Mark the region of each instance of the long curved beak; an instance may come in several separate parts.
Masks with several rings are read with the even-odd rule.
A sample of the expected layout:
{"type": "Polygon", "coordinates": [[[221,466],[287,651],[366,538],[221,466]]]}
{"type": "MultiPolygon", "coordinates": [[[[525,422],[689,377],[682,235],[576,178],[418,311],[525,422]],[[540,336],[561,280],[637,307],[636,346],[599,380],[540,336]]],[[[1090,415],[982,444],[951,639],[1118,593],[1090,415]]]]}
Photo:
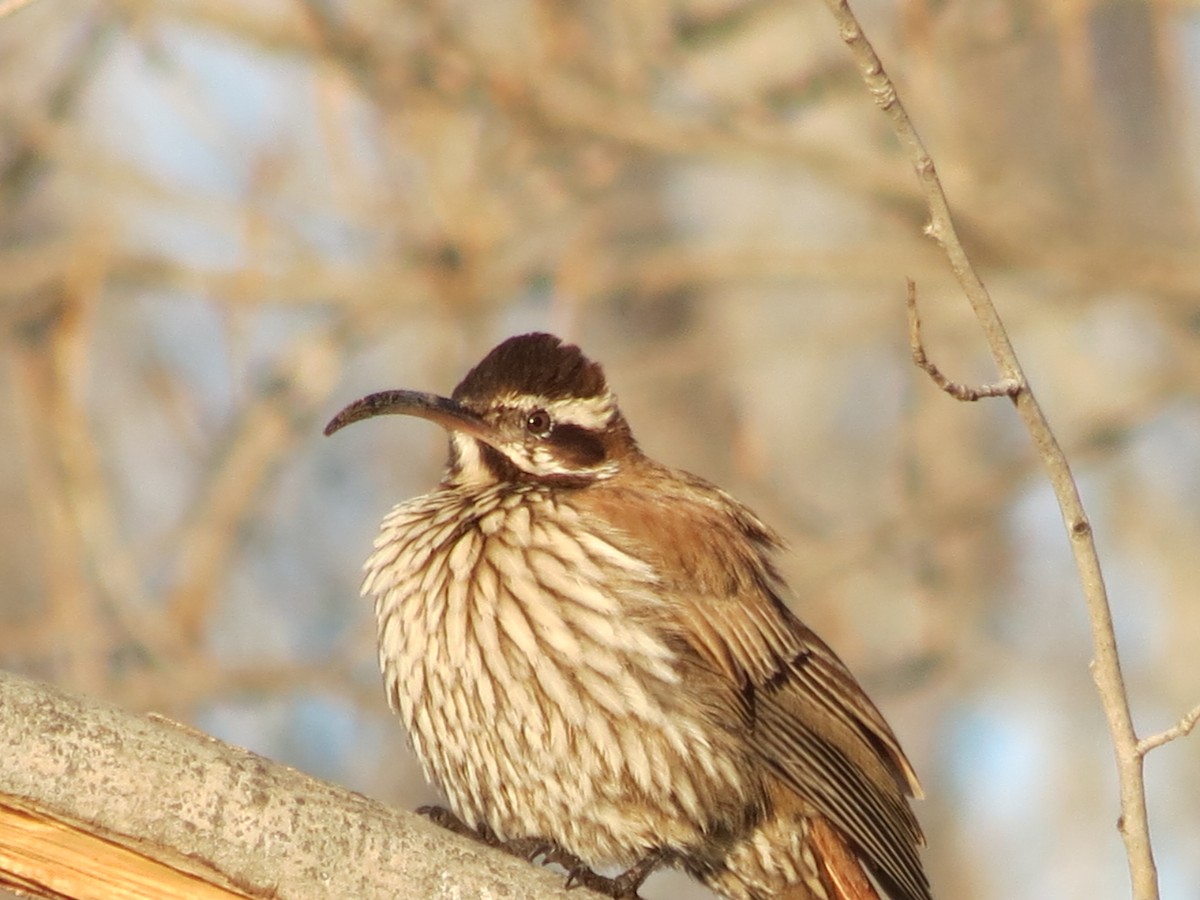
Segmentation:
{"type": "Polygon", "coordinates": [[[326,426],[323,433],[328,436],[344,427],[360,420],[384,414],[407,415],[425,419],[435,423],[450,431],[460,432],[489,443],[496,441],[493,430],[485,421],[453,399],[433,394],[414,391],[390,390],[370,394],[346,406],[326,426]]]}

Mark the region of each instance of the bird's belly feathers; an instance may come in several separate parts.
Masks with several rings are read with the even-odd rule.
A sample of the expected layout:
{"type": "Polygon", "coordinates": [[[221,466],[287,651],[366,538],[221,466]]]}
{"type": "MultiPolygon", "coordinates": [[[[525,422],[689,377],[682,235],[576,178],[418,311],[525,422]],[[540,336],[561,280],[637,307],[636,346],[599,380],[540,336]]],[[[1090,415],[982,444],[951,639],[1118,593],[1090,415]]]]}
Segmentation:
{"type": "Polygon", "coordinates": [[[693,845],[706,832],[727,827],[728,809],[744,808],[754,786],[726,731],[706,720],[699,705],[689,707],[672,650],[656,635],[669,613],[656,595],[654,571],[578,522],[578,513],[558,502],[546,516],[552,501],[534,489],[469,496],[442,491],[396,507],[386,518],[367,568],[364,592],[375,595],[381,666],[390,703],[402,718],[427,777],[442,788],[456,814],[475,825],[486,823],[503,838],[533,836],[551,839],[593,864],[628,861],[650,847],[693,845]]]}

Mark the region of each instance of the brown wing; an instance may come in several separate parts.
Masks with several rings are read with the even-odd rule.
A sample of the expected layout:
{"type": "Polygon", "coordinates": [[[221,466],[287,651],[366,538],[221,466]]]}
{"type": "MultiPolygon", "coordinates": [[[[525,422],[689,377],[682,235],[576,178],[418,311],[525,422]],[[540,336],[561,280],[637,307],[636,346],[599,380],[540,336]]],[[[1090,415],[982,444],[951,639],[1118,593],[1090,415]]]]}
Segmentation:
{"type": "Polygon", "coordinates": [[[622,491],[603,507],[602,516],[652,551],[666,587],[679,604],[678,615],[689,642],[710,667],[732,682],[744,699],[758,747],[767,766],[845,835],[880,884],[897,900],[929,900],[929,887],[917,851],[925,840],[905,797],[922,795],[919,783],[893,732],[837,655],[790,612],[780,598],[782,584],[770,560],[780,541],[750,510],[701,479],[664,469],[653,469],[656,502],[651,508],[622,491]]]}
{"type": "Polygon", "coordinates": [[[877,711],[855,683],[845,684],[849,677],[836,657],[814,651],[781,667],[778,689],[769,685],[759,692],[755,731],[768,764],[845,834],[862,855],[865,863],[894,897],[917,900],[930,896],[917,849],[925,841],[906,799],[909,785],[895,776],[894,766],[909,767],[890,732],[886,744],[869,718],[877,711]]]}
{"type": "Polygon", "coordinates": [[[919,784],[891,729],[834,652],[798,620],[771,593],[756,591],[750,596],[696,598],[689,626],[697,649],[738,682],[752,705],[754,734],[766,764],[845,834],[892,896],[906,900],[922,900],[930,895],[917,850],[925,841],[905,796],[920,794],[919,784]]]}

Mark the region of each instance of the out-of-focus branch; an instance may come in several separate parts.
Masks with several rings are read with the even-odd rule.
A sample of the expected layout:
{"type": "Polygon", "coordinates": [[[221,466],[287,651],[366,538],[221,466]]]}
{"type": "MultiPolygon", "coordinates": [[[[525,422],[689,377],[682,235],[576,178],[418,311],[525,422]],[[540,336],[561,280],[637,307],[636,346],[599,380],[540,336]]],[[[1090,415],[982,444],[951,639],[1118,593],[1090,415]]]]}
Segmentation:
{"type": "Polygon", "coordinates": [[[165,720],[139,716],[64,693],[51,687],[0,672],[0,888],[11,887],[33,896],[61,898],[112,896],[143,898],[241,897],[298,900],[337,897],[365,898],[494,896],[505,895],[578,900],[599,896],[581,888],[567,892],[564,878],[440,829],[430,823],[165,720]]]}
{"type": "Polygon", "coordinates": [[[245,409],[231,429],[224,449],[198,494],[189,522],[179,540],[179,575],[167,599],[169,617],[190,649],[199,641],[217,599],[216,585],[226,576],[229,556],[236,551],[242,527],[255,513],[255,503],[268,479],[283,462],[288,448],[298,439],[302,425],[312,417],[334,385],[340,370],[340,333],[334,329],[297,342],[264,390],[245,409]]]}
{"type": "Polygon", "coordinates": [[[14,14],[26,6],[33,2],[33,0],[0,0],[0,19],[10,16],[14,14]]]}
{"type": "MultiPolygon", "coordinates": [[[[933,162],[905,110],[890,79],[846,0],[826,0],[870,93],[889,121],[914,167],[931,216],[926,231],[944,248],[954,273],[982,327],[1006,391],[963,390],[945,377],[933,379],[953,396],[967,400],[999,392],[1011,396],[1020,417],[1032,437],[1062,512],[1087,602],[1094,646],[1092,670],[1102,701],[1115,748],[1121,798],[1120,828],[1124,841],[1136,900],[1157,900],[1159,893],[1146,807],[1143,756],[1152,746],[1137,739],[1120,665],[1112,617],[1091,526],[1084,509],[1068,462],[1026,379],[997,310],[957,236],[947,202],[933,162]]],[[[918,329],[913,327],[914,357],[924,358],[918,329]]],[[[1179,724],[1177,737],[1191,727],[1190,715],[1179,724]]],[[[911,315],[915,315],[915,293],[910,292],[911,315]]]]}
{"type": "MultiPolygon", "coordinates": [[[[92,76],[105,57],[105,52],[115,29],[110,18],[102,15],[88,19],[80,39],[52,90],[46,95],[45,112],[53,123],[67,122],[89,85],[93,84],[92,76]]],[[[49,161],[49,149],[34,132],[17,133],[16,152],[8,153],[0,165],[0,201],[7,206],[23,201],[42,182],[38,176],[45,172],[49,161]]],[[[30,4],[32,0],[0,0],[0,22],[30,4]]],[[[22,250],[28,246],[22,241],[22,250]]]]}

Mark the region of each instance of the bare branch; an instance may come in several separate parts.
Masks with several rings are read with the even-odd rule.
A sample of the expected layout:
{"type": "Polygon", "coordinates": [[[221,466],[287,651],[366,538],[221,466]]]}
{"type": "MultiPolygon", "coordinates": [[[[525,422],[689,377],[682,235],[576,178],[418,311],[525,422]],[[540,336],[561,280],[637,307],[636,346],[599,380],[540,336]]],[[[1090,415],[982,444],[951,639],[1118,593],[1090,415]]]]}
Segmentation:
{"type": "Polygon", "coordinates": [[[1092,531],[1067,459],[1027,382],[1001,318],[957,236],[945,195],[932,161],[881,62],[846,0],[826,0],[870,93],[891,124],[916,173],[931,216],[925,232],[940,244],[961,287],[978,319],[1001,376],[1001,383],[1011,382],[1019,386],[1011,398],[1033,440],[1062,512],[1088,607],[1094,650],[1092,671],[1106,715],[1115,750],[1121,799],[1120,829],[1124,840],[1135,900],[1155,900],[1159,897],[1157,873],[1150,840],[1145,793],[1143,764],[1120,666],[1112,617],[1092,531]]]}
{"type": "Polygon", "coordinates": [[[1155,749],[1179,738],[1185,737],[1190,734],[1200,720],[1200,704],[1184,715],[1176,725],[1162,732],[1140,740],[1137,746],[1138,753],[1142,756],[1155,749]]]}
{"type": "Polygon", "coordinates": [[[11,886],[37,897],[240,897],[300,900],[336,897],[379,898],[409,897],[520,896],[579,900],[599,896],[582,888],[567,892],[564,877],[447,832],[429,822],[162,719],[139,716],[70,695],[52,687],[0,672],[0,887],[11,886]]]}
{"type": "Polygon", "coordinates": [[[929,375],[935,384],[942,390],[956,399],[971,402],[984,398],[1006,396],[1011,398],[1016,396],[1022,388],[1021,383],[1013,379],[1007,379],[979,386],[971,386],[950,380],[928,357],[922,340],[915,282],[910,277],[907,281],[907,305],[910,345],[914,363],[929,375]]]}

